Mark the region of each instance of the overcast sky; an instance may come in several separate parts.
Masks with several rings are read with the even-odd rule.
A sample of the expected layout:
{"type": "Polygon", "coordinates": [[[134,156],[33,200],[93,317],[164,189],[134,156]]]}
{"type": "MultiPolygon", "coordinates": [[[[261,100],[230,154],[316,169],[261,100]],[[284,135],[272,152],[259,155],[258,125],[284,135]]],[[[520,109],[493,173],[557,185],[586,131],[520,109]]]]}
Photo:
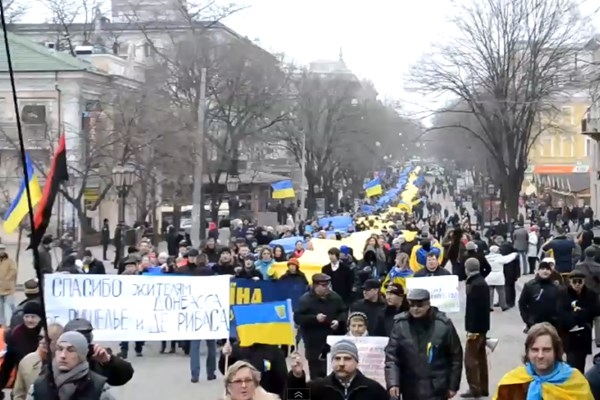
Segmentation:
{"type": "Polygon", "coordinates": [[[249,8],[230,17],[224,22],[235,30],[253,40],[258,39],[261,46],[270,51],[282,52],[297,63],[303,64],[322,59],[336,60],[342,50],[344,60],[350,69],[359,76],[373,81],[382,98],[418,101],[413,94],[407,94],[404,90],[403,82],[410,66],[418,61],[419,57],[429,49],[432,41],[441,40],[446,27],[445,19],[451,8],[451,0],[420,0],[416,1],[378,0],[361,1],[355,0],[244,0],[241,4],[248,4],[249,8]]]}
{"type": "MultiPolygon", "coordinates": [[[[336,60],[342,50],[344,61],[353,72],[361,78],[373,81],[382,99],[396,100],[404,104],[405,109],[413,111],[421,110],[424,105],[430,109],[436,106],[417,93],[405,91],[406,78],[410,67],[418,62],[419,58],[430,49],[433,42],[444,42],[453,31],[453,27],[446,20],[456,10],[453,6],[465,0],[418,0],[414,1],[382,0],[215,0],[224,5],[234,3],[247,8],[227,18],[224,22],[240,34],[254,40],[266,50],[284,54],[297,64],[305,64],[317,60],[336,60]]],[[[43,22],[45,18],[38,8],[27,15],[26,22],[43,22]]],[[[599,6],[592,0],[577,0],[586,2],[582,11],[588,15],[599,6]]],[[[111,0],[103,0],[103,5],[109,5],[111,0]]],[[[79,0],[63,0],[75,3],[79,0]]],[[[600,18],[595,18],[595,22],[600,22],[600,18]]]]}

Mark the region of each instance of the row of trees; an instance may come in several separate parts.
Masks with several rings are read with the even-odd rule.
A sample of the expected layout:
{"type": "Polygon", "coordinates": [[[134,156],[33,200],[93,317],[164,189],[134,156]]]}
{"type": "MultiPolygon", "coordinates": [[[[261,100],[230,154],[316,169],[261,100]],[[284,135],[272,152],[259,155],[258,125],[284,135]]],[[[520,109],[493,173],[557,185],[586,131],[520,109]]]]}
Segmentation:
{"type": "Polygon", "coordinates": [[[415,67],[414,85],[424,93],[450,95],[452,99],[449,105],[436,113],[432,130],[429,134],[433,142],[437,142],[438,156],[458,160],[462,166],[482,171],[492,178],[501,189],[502,202],[509,217],[517,217],[518,200],[530,152],[543,131],[560,129],[557,123],[560,106],[566,104],[575,95],[586,91],[590,86],[590,67],[592,60],[585,46],[592,36],[588,18],[581,15],[582,2],[573,0],[479,0],[460,6],[450,21],[459,33],[455,38],[438,46],[415,67]]]}
{"type": "MultiPolygon", "coordinates": [[[[167,23],[162,31],[155,25],[146,25],[134,12],[129,23],[145,36],[150,57],[143,87],[127,87],[111,79],[96,91],[103,93],[89,113],[80,138],[85,145],[82,157],[70,158],[70,183],[61,190],[66,201],[76,208],[80,225],[86,226],[86,208],[95,208],[111,190],[111,168],[118,163],[136,165],[137,183],[132,195],[137,197],[138,219],[145,219],[157,205],[159,187],[167,191],[162,197],[176,204],[190,204],[191,194],[194,161],[199,151],[204,151],[205,171],[211,183],[223,182],[232,162],[249,153],[267,155],[275,149],[286,150],[300,166],[305,154],[305,174],[309,198],[314,199],[316,190],[328,199],[333,199],[336,189],[343,185],[355,195],[362,194],[362,181],[381,165],[384,155],[401,156],[402,144],[415,135],[420,126],[400,116],[393,106],[376,100],[376,92],[370,83],[360,81],[352,74],[316,74],[285,62],[243,38],[225,37],[218,21],[238,10],[234,8],[217,8],[211,3],[208,7],[194,8],[181,6],[178,10],[184,29],[173,30],[167,23]],[[197,148],[199,112],[201,108],[202,69],[207,70],[204,146],[197,148]],[[84,205],[85,187],[101,181],[102,192],[93,204],[84,205]]],[[[79,4],[74,1],[46,0],[46,4],[60,30],[62,51],[71,51],[79,38],[72,27],[80,12],[86,15],[95,9],[88,3],[79,4]]],[[[219,190],[208,193],[215,213],[224,196],[219,190]]],[[[81,33],[86,41],[93,43],[98,32],[90,28],[81,33]]],[[[40,172],[48,156],[36,157],[40,172]]],[[[55,139],[48,134],[45,139],[51,145],[55,139]]]]}

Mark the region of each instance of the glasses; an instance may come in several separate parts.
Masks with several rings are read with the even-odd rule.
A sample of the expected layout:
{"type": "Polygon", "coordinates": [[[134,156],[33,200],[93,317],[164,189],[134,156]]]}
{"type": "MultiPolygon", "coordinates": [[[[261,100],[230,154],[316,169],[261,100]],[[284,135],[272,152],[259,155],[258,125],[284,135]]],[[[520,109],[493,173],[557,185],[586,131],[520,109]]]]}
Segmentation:
{"type": "Polygon", "coordinates": [[[571,279],[570,282],[574,284],[583,284],[583,279],[571,279]]]}
{"type": "Polygon", "coordinates": [[[237,387],[248,386],[252,384],[254,384],[254,380],[250,378],[247,378],[243,379],[238,379],[230,381],[229,380],[229,384],[230,384],[237,387]]]}

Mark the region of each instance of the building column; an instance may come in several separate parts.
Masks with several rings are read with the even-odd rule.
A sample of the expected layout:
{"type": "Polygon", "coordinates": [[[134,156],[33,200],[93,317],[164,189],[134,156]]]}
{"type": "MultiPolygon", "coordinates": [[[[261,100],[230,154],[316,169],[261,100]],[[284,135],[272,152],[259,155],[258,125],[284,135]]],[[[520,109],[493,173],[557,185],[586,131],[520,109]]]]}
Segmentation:
{"type": "Polygon", "coordinates": [[[596,220],[600,211],[600,180],[599,182],[598,177],[600,170],[600,144],[597,140],[593,140],[589,142],[591,147],[590,156],[591,160],[590,193],[590,205],[594,211],[595,215],[594,216],[596,220]]]}

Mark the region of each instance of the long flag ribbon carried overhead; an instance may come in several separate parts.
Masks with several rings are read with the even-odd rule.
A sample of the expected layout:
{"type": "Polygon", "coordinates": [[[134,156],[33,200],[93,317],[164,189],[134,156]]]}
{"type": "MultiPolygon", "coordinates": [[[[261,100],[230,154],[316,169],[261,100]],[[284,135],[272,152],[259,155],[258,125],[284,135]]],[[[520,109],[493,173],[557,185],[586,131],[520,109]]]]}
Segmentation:
{"type": "Polygon", "coordinates": [[[366,196],[369,197],[380,195],[383,193],[383,189],[381,183],[381,181],[379,177],[377,177],[364,185],[364,188],[366,192],[366,196]]]}
{"type": "Polygon", "coordinates": [[[271,184],[273,190],[272,195],[272,199],[286,199],[295,197],[295,192],[293,186],[292,180],[284,180],[271,184]]]}
{"type": "Polygon", "coordinates": [[[38,178],[35,174],[33,164],[29,156],[29,154],[25,153],[27,176],[22,179],[17,195],[13,200],[9,208],[3,217],[4,221],[3,227],[6,233],[12,233],[18,228],[23,219],[29,214],[28,193],[27,188],[29,188],[29,194],[31,198],[31,207],[35,207],[39,203],[42,198],[42,193],[38,178]]]}
{"type": "Polygon", "coordinates": [[[63,133],[59,139],[59,144],[54,154],[50,168],[47,174],[47,178],[44,186],[43,193],[34,216],[34,226],[32,230],[31,240],[29,248],[36,248],[39,246],[48,226],[52,213],[53,204],[58,193],[61,183],[68,180],[68,175],[66,153],[66,141],[63,133]]]}

